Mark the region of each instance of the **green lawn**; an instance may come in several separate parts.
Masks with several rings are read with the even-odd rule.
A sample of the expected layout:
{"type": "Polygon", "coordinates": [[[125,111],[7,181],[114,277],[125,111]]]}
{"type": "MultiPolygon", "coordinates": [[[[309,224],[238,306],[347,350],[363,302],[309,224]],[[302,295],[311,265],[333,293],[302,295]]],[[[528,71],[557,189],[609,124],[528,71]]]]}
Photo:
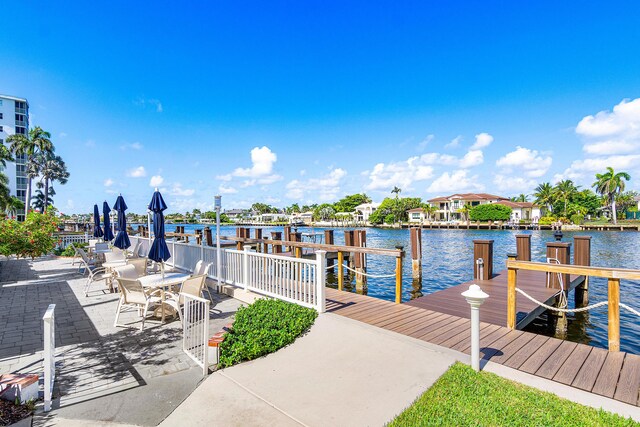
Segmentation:
{"type": "Polygon", "coordinates": [[[640,424],[613,414],[576,404],[552,394],[513,382],[487,372],[476,373],[467,365],[456,363],[427,391],[408,408],[388,425],[393,426],[414,426],[419,425],[460,426],[546,426],[578,427],[589,426],[640,426],[640,424]]]}

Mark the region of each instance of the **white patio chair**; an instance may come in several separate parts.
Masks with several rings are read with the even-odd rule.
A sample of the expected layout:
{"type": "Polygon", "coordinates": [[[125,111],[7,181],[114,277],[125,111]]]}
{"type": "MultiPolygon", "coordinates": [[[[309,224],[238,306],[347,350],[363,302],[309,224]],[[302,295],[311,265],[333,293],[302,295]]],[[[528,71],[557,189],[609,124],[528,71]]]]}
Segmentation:
{"type": "Polygon", "coordinates": [[[117,262],[122,261],[122,262],[126,261],[126,257],[124,252],[123,251],[118,249],[114,249],[113,251],[104,253],[105,261],[106,262],[117,262]]]}
{"type": "MultiPolygon", "coordinates": [[[[208,275],[208,272],[210,268],[213,263],[204,263],[204,260],[200,260],[196,263],[193,274],[194,276],[205,275],[205,279],[208,275]]],[[[207,293],[209,297],[209,299],[212,303],[214,302],[208,286],[206,284],[206,279],[204,289],[207,293]]]]}
{"type": "Polygon", "coordinates": [[[135,270],[138,277],[146,276],[148,273],[147,269],[148,259],[140,257],[138,258],[131,258],[127,259],[127,266],[132,266],[135,270]]]}
{"type": "Polygon", "coordinates": [[[134,246],[133,250],[129,251],[127,251],[127,257],[132,258],[137,258],[141,255],[139,255],[139,250],[141,246],[141,242],[139,239],[134,246]]]}
{"type": "Polygon", "coordinates": [[[78,251],[74,244],[72,243],[70,243],[69,246],[74,250],[74,254],[72,260],[72,266],[74,266],[77,258],[79,257],[78,251]]]}
{"type": "Polygon", "coordinates": [[[82,271],[83,275],[88,273],[91,270],[87,268],[87,264],[91,269],[97,267],[97,263],[95,259],[90,257],[82,248],[76,248],[76,253],[80,258],[78,273],[82,271]]]}
{"type": "Polygon", "coordinates": [[[146,317],[150,307],[155,304],[162,303],[162,289],[147,290],[143,287],[139,280],[135,279],[130,279],[119,277],[117,279],[121,293],[114,322],[114,327],[128,327],[123,324],[117,324],[120,314],[124,308],[133,308],[142,316],[140,330],[143,330],[146,317]]]}
{"type": "Polygon", "coordinates": [[[92,283],[96,282],[105,281],[105,287],[108,287],[108,279],[110,279],[110,274],[107,274],[104,268],[96,266],[94,262],[92,263],[90,259],[86,255],[86,253],[82,249],[78,248],[78,251],[81,257],[85,271],[88,275],[87,281],[84,288],[85,297],[88,297],[89,290],[92,283]]]}
{"type": "Polygon", "coordinates": [[[193,275],[182,282],[178,293],[170,292],[171,291],[165,292],[165,303],[176,310],[181,321],[182,321],[182,316],[181,309],[184,304],[184,299],[183,294],[187,294],[200,297],[205,286],[206,275],[193,275]]]}

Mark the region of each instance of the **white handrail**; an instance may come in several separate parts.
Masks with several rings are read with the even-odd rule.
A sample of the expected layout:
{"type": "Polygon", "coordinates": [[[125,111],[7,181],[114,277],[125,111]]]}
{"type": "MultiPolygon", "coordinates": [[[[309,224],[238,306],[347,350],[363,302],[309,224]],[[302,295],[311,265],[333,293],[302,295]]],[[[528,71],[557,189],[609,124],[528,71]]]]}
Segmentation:
{"type": "Polygon", "coordinates": [[[46,412],[50,411],[51,407],[52,396],[55,379],[55,304],[50,304],[47,309],[43,317],[44,329],[44,411],[46,412]]]}
{"type": "Polygon", "coordinates": [[[184,300],[183,329],[183,351],[197,364],[202,368],[203,377],[208,374],[209,365],[208,350],[209,328],[209,300],[189,294],[180,293],[184,300]]]}

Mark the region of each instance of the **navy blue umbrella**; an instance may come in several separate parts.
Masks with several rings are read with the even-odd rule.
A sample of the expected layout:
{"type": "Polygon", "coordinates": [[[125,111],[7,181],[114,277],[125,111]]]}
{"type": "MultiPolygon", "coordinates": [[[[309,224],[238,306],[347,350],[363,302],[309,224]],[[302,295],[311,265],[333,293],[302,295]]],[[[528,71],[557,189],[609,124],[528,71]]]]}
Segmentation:
{"type": "Polygon", "coordinates": [[[126,216],[125,212],[128,208],[122,196],[119,195],[113,207],[117,211],[118,217],[117,224],[119,230],[114,242],[114,246],[124,250],[125,249],[131,246],[130,240],[128,235],[126,231],[126,216]]]}
{"type": "Polygon", "coordinates": [[[154,239],[148,254],[148,258],[156,262],[163,262],[169,259],[171,255],[165,240],[164,216],[163,211],[167,209],[167,206],[162,197],[159,191],[156,190],[153,195],[150,203],[148,207],[153,213],[153,223],[154,239]]]}
{"type": "Polygon", "coordinates": [[[110,207],[106,201],[104,201],[103,206],[103,213],[104,235],[104,240],[105,242],[113,240],[114,236],[112,230],[111,231],[110,219],[109,215],[111,211],[110,207]]]}
{"type": "Polygon", "coordinates": [[[100,226],[100,217],[99,213],[98,206],[96,203],[94,206],[94,225],[93,236],[97,238],[99,238],[103,236],[103,232],[100,226]]]}

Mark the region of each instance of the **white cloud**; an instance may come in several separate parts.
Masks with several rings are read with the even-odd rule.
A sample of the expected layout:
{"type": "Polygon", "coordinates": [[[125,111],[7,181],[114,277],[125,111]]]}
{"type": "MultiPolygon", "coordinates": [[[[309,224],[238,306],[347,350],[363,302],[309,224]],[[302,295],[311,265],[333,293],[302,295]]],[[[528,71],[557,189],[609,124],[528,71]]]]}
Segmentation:
{"type": "Polygon", "coordinates": [[[146,175],[146,171],[144,167],[143,166],[139,166],[139,167],[132,169],[127,172],[127,177],[138,178],[145,177],[146,175]]]}
{"type": "Polygon", "coordinates": [[[158,187],[163,184],[164,180],[165,179],[161,176],[159,175],[155,175],[151,177],[149,184],[149,186],[154,187],[158,187]]]}
{"type": "Polygon", "coordinates": [[[484,160],[483,156],[483,152],[480,150],[469,150],[465,155],[460,161],[459,166],[464,169],[473,167],[482,164],[484,160]]]}
{"type": "Polygon", "coordinates": [[[517,146],[516,150],[508,153],[496,161],[496,166],[502,168],[504,172],[508,173],[515,170],[519,173],[523,173],[530,178],[537,178],[543,176],[549,169],[552,163],[552,157],[542,155],[536,150],[532,150],[521,146],[517,146]]]}
{"type": "Polygon", "coordinates": [[[536,180],[532,179],[528,179],[521,176],[508,176],[500,174],[494,176],[493,182],[499,190],[510,192],[525,192],[530,191],[537,186],[536,180]]]}
{"type": "Polygon", "coordinates": [[[637,140],[640,136],[640,98],[630,101],[627,98],[614,107],[612,112],[606,111],[601,111],[595,115],[590,115],[583,118],[578,124],[576,128],[576,133],[587,138],[608,138],[624,136],[626,140],[630,137],[637,140]]]}
{"type": "Polygon", "coordinates": [[[302,200],[307,192],[312,193],[315,199],[317,197],[319,201],[330,201],[336,198],[340,191],[340,185],[343,178],[347,175],[346,171],[340,168],[336,168],[331,170],[328,174],[320,178],[311,178],[305,181],[297,180],[290,181],[286,186],[287,192],[286,196],[291,199],[302,200]]]}
{"type": "Polygon", "coordinates": [[[107,178],[104,182],[104,186],[107,187],[111,187],[114,183],[114,182],[111,178],[107,178]]]}
{"type": "Polygon", "coordinates": [[[419,152],[420,151],[424,151],[428,145],[435,137],[433,134],[429,134],[419,143],[417,148],[419,152]]]}
{"type": "Polygon", "coordinates": [[[478,182],[478,176],[476,175],[469,177],[467,170],[459,170],[452,173],[446,172],[433,181],[427,189],[427,192],[432,193],[449,193],[463,191],[484,191],[484,186],[478,182]]]}
{"type": "Polygon", "coordinates": [[[305,176],[307,172],[305,169],[303,169],[299,171],[299,175],[301,176],[305,176]]]}
{"type": "Polygon", "coordinates": [[[183,189],[181,184],[179,183],[175,183],[169,191],[169,194],[173,196],[182,197],[188,197],[192,196],[195,192],[195,190],[193,189],[183,189]]]}
{"type": "Polygon", "coordinates": [[[138,97],[135,101],[134,99],[134,104],[143,108],[145,108],[149,106],[155,109],[155,111],[159,113],[163,112],[163,108],[162,104],[160,100],[154,98],[150,98],[138,97]]]}
{"type": "Polygon", "coordinates": [[[227,187],[222,184],[221,183],[218,189],[218,190],[220,194],[234,194],[238,192],[238,190],[232,187],[227,187]]]}
{"type": "Polygon", "coordinates": [[[459,147],[463,139],[462,135],[459,135],[456,137],[447,144],[445,146],[446,149],[456,148],[459,147]]]}
{"type": "Polygon", "coordinates": [[[135,150],[139,150],[143,149],[143,145],[139,142],[134,142],[134,143],[122,145],[120,148],[123,150],[131,149],[135,150]]]}
{"type": "Polygon", "coordinates": [[[475,135],[475,142],[470,148],[470,150],[474,150],[481,149],[487,147],[492,143],[494,139],[490,134],[486,133],[482,133],[475,135]]]}
{"type": "Polygon", "coordinates": [[[232,173],[216,176],[216,179],[227,182],[231,181],[234,177],[249,178],[243,182],[242,186],[246,187],[257,184],[266,185],[271,184],[282,179],[282,176],[273,173],[273,167],[277,159],[277,155],[266,146],[260,147],[254,147],[251,151],[251,156],[252,166],[249,168],[236,168],[232,173]]]}
{"type": "Polygon", "coordinates": [[[611,167],[615,170],[638,170],[640,173],[640,154],[632,155],[618,155],[606,157],[585,159],[573,161],[570,167],[560,174],[557,174],[553,177],[555,182],[565,179],[580,180],[584,180],[589,185],[593,182],[595,173],[601,173],[605,171],[607,167],[611,167]]]}

